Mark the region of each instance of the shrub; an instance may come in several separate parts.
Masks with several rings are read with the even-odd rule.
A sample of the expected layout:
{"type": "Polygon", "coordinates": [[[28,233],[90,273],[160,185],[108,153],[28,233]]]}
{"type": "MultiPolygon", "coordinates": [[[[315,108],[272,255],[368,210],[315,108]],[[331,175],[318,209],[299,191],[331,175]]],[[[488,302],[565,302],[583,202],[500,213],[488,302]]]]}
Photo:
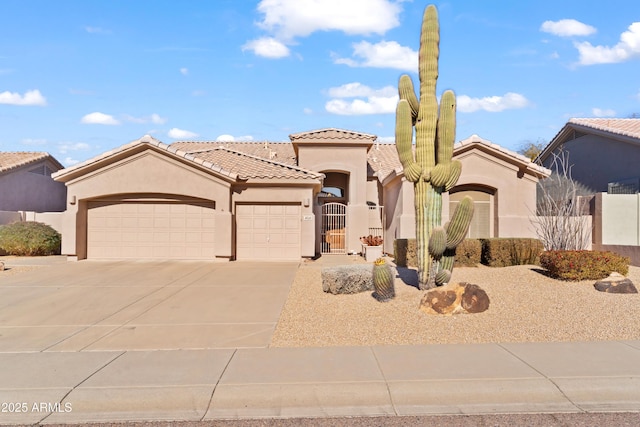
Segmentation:
{"type": "Polygon", "coordinates": [[[456,249],[455,262],[454,266],[467,267],[475,267],[481,263],[482,244],[480,240],[476,239],[464,239],[456,249]]]}
{"type": "MultiPolygon", "coordinates": [[[[456,253],[454,266],[475,266],[480,263],[481,255],[481,247],[480,240],[476,239],[465,239],[456,249],[456,253]]],[[[416,239],[396,239],[394,242],[394,258],[396,265],[400,267],[417,266],[417,246],[416,239]]]]}
{"type": "Polygon", "coordinates": [[[539,255],[545,250],[540,240],[532,238],[492,238],[490,239],[482,239],[482,263],[492,267],[501,267],[519,265],[539,265],[539,255]]]}
{"type": "Polygon", "coordinates": [[[28,256],[49,255],[60,254],[61,238],[60,234],[51,227],[43,223],[33,222],[16,222],[6,225],[0,226],[0,251],[9,255],[28,256]]]}
{"type": "Polygon", "coordinates": [[[552,277],[564,280],[574,281],[585,280],[596,280],[604,278],[614,272],[624,275],[628,274],[628,268],[630,259],[607,251],[562,251],[546,251],[541,254],[540,259],[540,265],[547,270],[552,277]]]}

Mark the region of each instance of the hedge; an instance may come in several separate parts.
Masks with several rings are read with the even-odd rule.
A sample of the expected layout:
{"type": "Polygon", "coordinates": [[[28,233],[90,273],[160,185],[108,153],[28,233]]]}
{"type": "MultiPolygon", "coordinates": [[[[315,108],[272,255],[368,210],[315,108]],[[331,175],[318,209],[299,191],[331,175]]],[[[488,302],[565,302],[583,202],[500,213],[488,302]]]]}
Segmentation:
{"type": "Polygon", "coordinates": [[[61,246],[61,236],[57,231],[48,225],[38,222],[29,221],[25,222],[16,222],[6,225],[0,226],[0,252],[8,255],[27,256],[50,255],[60,254],[61,246]]]}
{"type": "Polygon", "coordinates": [[[544,250],[544,246],[540,240],[532,238],[491,238],[489,239],[481,239],[482,245],[482,263],[492,267],[501,267],[519,265],[539,265],[539,256],[544,250]]]}
{"type": "Polygon", "coordinates": [[[630,259],[608,251],[589,251],[585,250],[577,251],[559,251],[546,251],[541,254],[540,259],[540,265],[547,270],[551,276],[558,279],[571,281],[590,280],[598,280],[609,276],[613,271],[623,275],[628,273],[630,259]]]}

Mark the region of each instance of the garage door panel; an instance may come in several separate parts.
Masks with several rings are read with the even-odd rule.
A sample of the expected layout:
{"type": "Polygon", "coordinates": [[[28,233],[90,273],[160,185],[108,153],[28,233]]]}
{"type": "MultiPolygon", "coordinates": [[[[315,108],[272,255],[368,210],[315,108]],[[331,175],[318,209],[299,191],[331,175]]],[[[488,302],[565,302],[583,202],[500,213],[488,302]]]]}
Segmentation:
{"type": "Polygon", "coordinates": [[[300,233],[301,209],[300,205],[259,205],[236,205],[236,259],[255,260],[296,260],[300,258],[300,233]]]}
{"type": "Polygon", "coordinates": [[[124,203],[92,202],[89,206],[87,218],[88,222],[87,235],[87,254],[89,258],[179,259],[211,259],[215,257],[215,212],[212,206],[204,206],[181,203],[122,202],[124,203]]]}

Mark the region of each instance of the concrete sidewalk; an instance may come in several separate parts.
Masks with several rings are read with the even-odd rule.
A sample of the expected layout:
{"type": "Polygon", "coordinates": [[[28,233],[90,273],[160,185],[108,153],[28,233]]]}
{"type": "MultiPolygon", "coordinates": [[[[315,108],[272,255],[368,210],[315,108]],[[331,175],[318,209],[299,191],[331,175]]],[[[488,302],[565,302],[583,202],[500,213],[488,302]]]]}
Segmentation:
{"type": "Polygon", "coordinates": [[[363,416],[392,415],[591,412],[640,412],[640,341],[619,342],[526,343],[492,344],[305,348],[270,348],[190,350],[0,353],[0,400],[3,404],[0,424],[49,423],[76,423],[96,421],[203,420],[226,418],[363,416]],[[18,404],[23,412],[15,412],[18,404]]]}

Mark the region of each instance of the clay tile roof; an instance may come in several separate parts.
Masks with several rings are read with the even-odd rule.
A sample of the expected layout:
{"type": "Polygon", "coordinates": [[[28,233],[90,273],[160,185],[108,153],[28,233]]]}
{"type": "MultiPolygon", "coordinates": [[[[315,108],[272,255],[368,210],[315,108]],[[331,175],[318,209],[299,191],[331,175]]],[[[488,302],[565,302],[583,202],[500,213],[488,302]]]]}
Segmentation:
{"type": "Polygon", "coordinates": [[[325,176],[321,173],[297,167],[297,166],[276,161],[259,156],[256,156],[224,147],[218,147],[216,148],[198,152],[191,152],[195,157],[209,162],[225,170],[235,174],[242,179],[260,178],[277,179],[320,179],[325,176]]]}
{"type": "Polygon", "coordinates": [[[289,137],[292,142],[300,140],[343,140],[347,139],[358,140],[366,140],[375,141],[378,137],[375,135],[334,128],[327,128],[316,130],[292,134],[289,137]]]}
{"type": "Polygon", "coordinates": [[[43,159],[50,158],[58,167],[62,168],[58,161],[48,153],[44,152],[0,152],[0,172],[4,172],[13,169],[39,161],[43,159]]]}
{"type": "Polygon", "coordinates": [[[621,119],[617,118],[573,118],[568,121],[570,123],[579,125],[624,136],[640,139],[640,118],[634,118],[621,119]]]}
{"type": "Polygon", "coordinates": [[[214,149],[220,147],[271,160],[288,165],[297,166],[297,159],[294,151],[293,146],[290,142],[226,142],[204,141],[199,142],[189,141],[179,141],[171,144],[171,147],[175,147],[181,150],[189,153],[214,149]]]}
{"type": "Polygon", "coordinates": [[[401,173],[402,166],[398,156],[395,144],[391,143],[386,143],[384,144],[376,144],[368,153],[368,162],[375,175],[381,179],[383,179],[395,170],[401,173]]]}

